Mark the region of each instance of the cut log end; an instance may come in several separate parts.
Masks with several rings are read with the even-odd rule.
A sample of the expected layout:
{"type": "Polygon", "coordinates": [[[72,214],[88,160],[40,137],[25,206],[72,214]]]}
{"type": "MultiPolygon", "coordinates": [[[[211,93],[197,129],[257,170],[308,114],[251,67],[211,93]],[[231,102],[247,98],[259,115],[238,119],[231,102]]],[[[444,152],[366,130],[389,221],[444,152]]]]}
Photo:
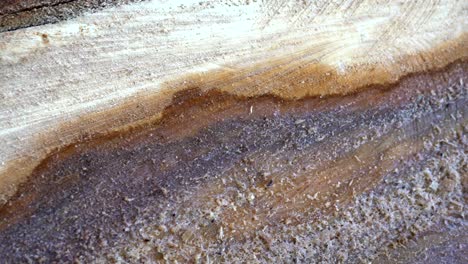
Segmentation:
{"type": "Polygon", "coordinates": [[[463,186],[466,176],[463,172],[466,124],[466,62],[457,62],[442,70],[410,76],[391,86],[375,87],[353,95],[287,100],[270,96],[252,98],[240,97],[223,92],[193,90],[177,94],[172,105],[165,110],[162,119],[122,133],[115,133],[86,142],[73,144],[51,155],[38,167],[10,201],[1,210],[2,255],[11,260],[37,256],[61,259],[121,259],[132,262],[159,257],[168,260],[189,261],[199,257],[218,261],[255,260],[257,251],[263,259],[290,261],[298,257],[286,253],[306,250],[301,259],[354,261],[377,256],[392,243],[401,243],[434,226],[446,226],[444,221],[463,221],[463,186]]]}
{"type": "Polygon", "coordinates": [[[466,157],[468,56],[464,1],[388,3],[385,7],[366,0],[335,5],[331,1],[289,2],[279,6],[277,2],[185,1],[184,6],[171,1],[10,0],[0,5],[0,120],[0,258],[4,262],[82,262],[277,263],[357,263],[373,261],[379,263],[466,263],[466,192],[468,185],[466,157]]]}

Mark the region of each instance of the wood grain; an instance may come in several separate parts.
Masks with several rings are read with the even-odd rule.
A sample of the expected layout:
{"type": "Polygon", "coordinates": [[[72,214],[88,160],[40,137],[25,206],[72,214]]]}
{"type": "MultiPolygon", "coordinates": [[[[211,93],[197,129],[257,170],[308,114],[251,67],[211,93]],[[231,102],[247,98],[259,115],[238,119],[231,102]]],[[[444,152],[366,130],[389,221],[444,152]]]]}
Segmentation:
{"type": "Polygon", "coordinates": [[[457,59],[466,57],[466,1],[429,1],[391,2],[355,1],[339,4],[326,1],[316,1],[312,3],[266,1],[262,2],[200,1],[166,2],[157,0],[103,9],[57,23],[0,33],[0,114],[0,140],[2,147],[0,154],[0,184],[3,201],[16,190],[17,186],[50,151],[92,134],[109,132],[136,122],[157,118],[171,102],[173,94],[181,90],[197,87],[202,90],[219,89],[236,95],[253,96],[268,94],[289,98],[300,98],[304,96],[348,93],[373,84],[391,83],[410,73],[442,67],[457,59]],[[120,108],[111,114],[105,113],[113,108],[120,108]]]}
{"type": "Polygon", "coordinates": [[[153,261],[158,258],[183,262],[192,261],[198,256],[215,261],[254,261],[249,252],[259,252],[258,260],[291,262],[294,256],[281,253],[286,250],[310,250],[299,258],[303,261],[355,261],[374,257],[395,241],[403,240],[450,217],[463,222],[464,208],[451,208],[450,203],[463,204],[466,176],[466,144],[467,64],[459,62],[441,71],[415,75],[404,79],[396,85],[375,87],[353,95],[288,101],[277,97],[242,98],[221,92],[192,90],[175,95],[173,103],[156,123],[69,146],[44,160],[15,196],[0,211],[0,236],[3,246],[0,253],[8,262],[16,262],[27,258],[66,261],[122,260],[126,262],[153,261]],[[327,234],[324,230],[310,230],[310,225],[320,226],[324,222],[342,221],[343,226],[333,229],[342,236],[316,239],[327,234]],[[359,210],[372,212],[378,208],[382,213],[347,219],[342,214],[359,214],[359,210]],[[342,255],[335,253],[336,248],[323,248],[328,242],[341,244],[342,255]],[[373,232],[375,239],[359,241],[360,232],[373,232]],[[371,199],[381,200],[381,205],[359,204],[360,200],[368,201],[370,192],[371,199]],[[283,241],[284,236],[289,241],[301,236],[304,241],[291,244],[283,241]],[[376,224],[386,226],[386,233],[373,229],[376,224]],[[414,189],[408,193],[404,193],[406,183],[414,189]],[[373,226],[365,227],[366,221],[372,221],[373,226]],[[434,160],[444,162],[436,167],[434,160]],[[357,236],[348,242],[352,233],[357,236]]]}
{"type": "Polygon", "coordinates": [[[6,1],[0,8],[0,255],[6,263],[31,262],[207,262],[289,262],[360,263],[368,261],[414,263],[427,261],[421,251],[440,263],[449,252],[453,263],[465,263],[466,238],[467,139],[467,1],[223,1],[63,1],[51,1],[6,1]],[[451,242],[448,236],[458,234],[451,242]]]}
{"type": "Polygon", "coordinates": [[[0,3],[0,32],[13,31],[18,29],[58,22],[78,16],[86,12],[98,10],[102,9],[106,7],[119,5],[127,3],[136,2],[135,0],[5,0],[0,3]]]}

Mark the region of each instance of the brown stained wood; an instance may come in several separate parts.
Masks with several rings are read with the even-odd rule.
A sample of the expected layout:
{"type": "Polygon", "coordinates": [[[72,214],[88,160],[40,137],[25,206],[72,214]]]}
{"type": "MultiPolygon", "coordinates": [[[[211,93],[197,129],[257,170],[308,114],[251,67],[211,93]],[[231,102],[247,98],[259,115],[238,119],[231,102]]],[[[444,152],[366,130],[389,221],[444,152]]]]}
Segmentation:
{"type": "Polygon", "coordinates": [[[204,93],[215,89],[240,97],[271,95],[287,99],[300,99],[304,97],[349,94],[377,84],[386,85],[395,83],[402,77],[419,72],[440,69],[450,63],[467,56],[464,5],[464,0],[378,3],[364,0],[335,4],[329,1],[300,2],[292,0],[281,3],[276,1],[184,1],[184,5],[174,1],[148,0],[141,2],[94,10],[58,23],[18,29],[0,33],[0,128],[0,203],[4,203],[15,192],[17,187],[46,156],[54,150],[97,134],[105,134],[159,119],[164,109],[170,105],[174,94],[187,89],[198,88],[204,93]]]}
{"type": "Polygon", "coordinates": [[[110,263],[416,263],[466,263],[466,191],[468,187],[467,144],[467,42],[466,1],[315,1],[163,1],[65,0],[9,1],[0,4],[0,263],[53,263],[57,262],[110,263]]]}
{"type": "Polygon", "coordinates": [[[419,235],[417,239],[407,244],[405,248],[402,248],[384,256],[382,256],[375,260],[376,263],[427,263],[431,264],[442,263],[465,263],[468,259],[467,231],[466,228],[457,229],[443,228],[438,227],[430,231],[419,235]]]}
{"type": "MultiPolygon", "coordinates": [[[[428,210],[432,213],[417,224],[426,229],[457,210],[448,205],[449,201],[461,202],[460,189],[466,176],[466,160],[455,153],[466,148],[467,63],[457,62],[439,71],[411,75],[394,85],[373,87],[362,92],[346,96],[312,97],[299,100],[289,100],[268,96],[245,98],[213,90],[205,93],[194,88],[175,95],[171,106],[165,109],[162,120],[127,131],[73,144],[51,155],[38,167],[10,201],[0,210],[0,253],[7,262],[32,261],[90,261],[118,259],[131,262],[164,259],[186,262],[201,258],[216,261],[254,260],[249,252],[259,252],[255,259],[309,262],[313,260],[355,262],[361,259],[372,258],[396,241],[410,238],[417,221],[412,218],[424,215],[418,204],[428,198],[442,201],[428,210]],[[412,202],[390,212],[393,216],[406,211],[403,218],[392,220],[392,225],[407,225],[401,229],[390,229],[374,241],[354,240],[356,249],[346,244],[346,235],[327,238],[327,229],[306,232],[305,226],[321,226],[323,222],[344,219],[340,214],[354,214],[356,205],[370,193],[390,206],[398,198],[385,196],[402,190],[382,180],[403,184],[419,184],[412,176],[425,171],[432,175],[419,187],[425,198],[420,198],[415,190],[404,195],[412,202]],[[440,160],[455,159],[450,166],[459,166],[457,179],[442,175],[443,169],[430,167],[433,158],[440,160]],[[343,244],[340,248],[346,256],[334,253],[332,248],[312,253],[328,242],[343,244]],[[303,247],[306,253],[297,257],[280,252],[303,247]]],[[[388,218],[383,214],[370,217],[374,224],[387,224],[388,218]]],[[[352,216],[355,225],[370,220],[352,216]]],[[[337,226],[335,232],[360,232],[337,226]]],[[[377,210],[368,204],[359,210],[377,210]]]]}

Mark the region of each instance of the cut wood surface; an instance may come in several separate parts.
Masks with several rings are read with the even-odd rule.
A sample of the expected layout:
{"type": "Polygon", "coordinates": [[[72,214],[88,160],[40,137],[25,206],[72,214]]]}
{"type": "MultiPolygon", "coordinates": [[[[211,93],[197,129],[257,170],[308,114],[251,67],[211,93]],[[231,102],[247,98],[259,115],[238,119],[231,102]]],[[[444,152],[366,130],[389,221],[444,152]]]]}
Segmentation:
{"type": "Polygon", "coordinates": [[[54,1],[7,1],[0,6],[0,196],[0,255],[10,264],[20,261],[155,262],[163,261],[196,262],[364,262],[425,262],[425,256],[441,262],[444,252],[452,256],[445,261],[466,263],[466,210],[467,166],[466,162],[467,98],[467,30],[468,3],[464,1],[54,1]],[[423,242],[428,237],[440,244],[423,242]],[[453,242],[447,238],[455,232],[453,242]]]}

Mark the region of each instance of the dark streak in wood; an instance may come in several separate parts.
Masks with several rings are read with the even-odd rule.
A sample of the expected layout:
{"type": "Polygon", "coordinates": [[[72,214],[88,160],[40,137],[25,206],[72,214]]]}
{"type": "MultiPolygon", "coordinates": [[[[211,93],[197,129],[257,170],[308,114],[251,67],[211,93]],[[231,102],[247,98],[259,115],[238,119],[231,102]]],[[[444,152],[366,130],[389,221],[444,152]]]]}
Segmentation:
{"type": "MultiPolygon", "coordinates": [[[[346,96],[334,96],[323,98],[311,98],[289,101],[269,96],[242,98],[213,90],[203,94],[196,88],[179,93],[174,97],[173,104],[165,110],[163,119],[152,125],[71,145],[47,158],[33,173],[27,182],[20,187],[18,192],[0,211],[0,255],[6,263],[28,260],[90,261],[108,249],[124,244],[130,237],[138,237],[136,230],[149,223],[170,204],[174,208],[173,219],[180,219],[181,198],[184,194],[190,196],[195,188],[206,186],[207,195],[213,183],[232,176],[241,183],[274,190],[282,187],[276,183],[297,173],[297,181],[305,187],[299,191],[312,195],[312,190],[338,192],[341,201],[350,200],[355,192],[361,193],[375,187],[386,174],[396,166],[403,166],[400,161],[421,152],[417,139],[430,133],[433,124],[448,129],[464,122],[467,102],[466,87],[457,85],[460,79],[466,80],[467,63],[458,62],[438,72],[415,74],[390,87],[381,87],[346,96]],[[363,155],[370,149],[385,156],[385,162],[377,157],[363,155]],[[462,120],[450,120],[450,113],[463,112],[462,120]],[[439,97],[450,96],[447,105],[438,105],[439,97]],[[394,146],[409,145],[399,152],[391,151],[394,146]],[[316,170],[329,167],[326,176],[316,170]],[[306,180],[310,180],[315,184],[307,190],[306,180]],[[274,175],[264,175],[273,169],[279,172],[274,175]],[[352,157],[360,153],[364,154],[356,160],[352,157]],[[345,174],[333,173],[333,168],[345,174]]],[[[296,212],[293,224],[301,221],[301,215],[307,214],[298,203],[292,203],[271,216],[267,214],[273,207],[286,202],[271,203],[257,196],[251,203],[265,225],[284,221],[296,212]]],[[[334,204],[326,204],[332,198],[324,196],[311,204],[329,213],[334,204]]],[[[214,220],[205,233],[207,239],[214,239],[219,225],[214,220]]],[[[234,224],[247,216],[238,213],[224,216],[224,220],[234,224]]]]}
{"type": "Polygon", "coordinates": [[[55,23],[64,20],[76,17],[84,12],[98,10],[107,7],[135,2],[143,0],[25,0],[8,0],[0,2],[0,32],[12,31],[14,30],[51,23],[55,23]]]}

